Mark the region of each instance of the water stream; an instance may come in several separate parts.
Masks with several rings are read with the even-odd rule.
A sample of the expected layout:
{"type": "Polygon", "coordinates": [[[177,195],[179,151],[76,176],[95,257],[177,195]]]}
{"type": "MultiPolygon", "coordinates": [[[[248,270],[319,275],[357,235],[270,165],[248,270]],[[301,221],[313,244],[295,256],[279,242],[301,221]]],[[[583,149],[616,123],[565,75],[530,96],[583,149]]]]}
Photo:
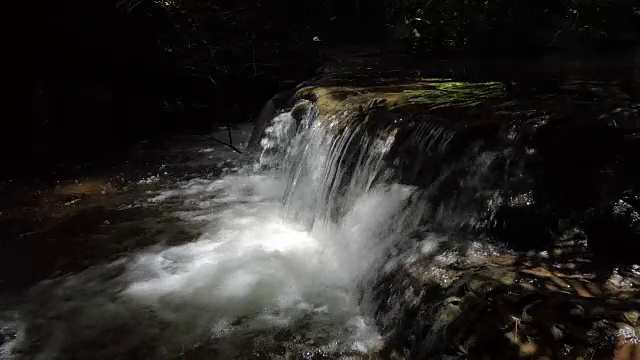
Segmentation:
{"type": "MultiPolygon", "coordinates": [[[[219,142],[178,140],[180,150],[170,149],[164,155],[187,154],[161,164],[156,173],[123,188],[118,200],[97,196],[112,212],[94,212],[90,217],[105,217],[98,229],[116,229],[118,213],[133,212],[148,238],[142,245],[127,245],[115,256],[79,266],[82,271],[64,271],[36,284],[25,294],[0,301],[0,359],[239,359],[262,358],[285,359],[341,359],[380,358],[392,332],[402,328],[403,311],[433,300],[405,282],[394,288],[394,270],[406,265],[399,276],[432,282],[437,304],[422,312],[431,321],[414,348],[414,358],[440,351],[450,323],[463,311],[460,290],[467,288],[466,279],[454,284],[466,271],[470,274],[493,260],[481,281],[502,282],[509,289],[524,272],[516,268],[513,252],[487,242],[482,231],[505,225],[497,210],[526,211],[535,203],[531,178],[522,165],[535,159],[536,152],[517,141],[530,135],[527,126],[500,129],[494,143],[471,131],[464,135],[452,125],[421,117],[373,125],[356,119],[350,110],[319,115],[315,108],[308,108],[302,117],[299,113],[281,112],[265,126],[259,151],[246,150],[251,130],[244,126],[233,132],[234,143],[245,151],[241,154],[219,142]]],[[[117,238],[99,233],[76,241],[62,253],[79,253],[98,238],[116,242],[117,238]]],[[[80,196],[60,204],[64,211],[86,201],[80,196]]],[[[533,259],[549,259],[548,252],[533,253],[533,259]]],[[[59,193],[75,195],[79,188],[72,187],[59,193]]],[[[513,219],[537,219],[534,212],[513,219]]],[[[544,118],[533,118],[531,128],[540,125],[544,118]]],[[[492,330],[498,337],[507,327],[492,330]]],[[[73,227],[80,227],[81,218],[72,222],[73,227]]],[[[536,267],[527,273],[541,274],[536,267]]],[[[510,239],[529,231],[525,228],[510,239]]]]}
{"type": "Polygon", "coordinates": [[[365,355],[374,353],[382,342],[369,312],[362,310],[362,286],[401,230],[413,216],[405,210],[407,200],[415,192],[412,187],[382,181],[386,168],[383,160],[394,138],[377,139],[364,136],[358,126],[335,132],[329,123],[317,121],[315,112],[310,112],[299,126],[289,113],[280,114],[266,131],[261,155],[253,161],[236,161],[240,164],[222,176],[198,177],[177,183],[150,194],[142,206],[155,206],[168,202],[178,203],[173,213],[181,222],[202,228],[202,236],[189,242],[175,246],[154,246],[106,264],[96,265],[77,274],[43,282],[33,289],[16,319],[3,323],[7,329],[13,328],[13,340],[5,343],[0,356],[4,359],[106,359],[127,358],[154,359],[177,358],[196,353],[203,358],[294,357],[310,358],[365,355]]]}

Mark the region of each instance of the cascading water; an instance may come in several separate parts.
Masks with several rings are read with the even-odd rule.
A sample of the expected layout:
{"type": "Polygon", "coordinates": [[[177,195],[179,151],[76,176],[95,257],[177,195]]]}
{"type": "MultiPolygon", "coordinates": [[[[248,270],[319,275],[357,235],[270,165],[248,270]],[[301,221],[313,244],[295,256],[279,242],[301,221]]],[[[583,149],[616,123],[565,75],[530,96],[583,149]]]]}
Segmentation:
{"type": "Polygon", "coordinates": [[[393,145],[394,131],[372,137],[361,124],[340,125],[349,121],[348,113],[322,119],[311,109],[299,124],[288,112],[277,116],[266,130],[259,165],[240,169],[218,179],[197,178],[160,192],[149,199],[149,205],[172,201],[182,204],[176,214],[184,223],[205,224],[201,238],[183,245],[151,248],[105,265],[99,265],[73,276],[44,282],[33,289],[20,317],[16,339],[4,348],[4,357],[47,359],[102,359],[125,358],[158,359],[173,358],[199,351],[220,359],[260,356],[338,356],[372,353],[381,341],[370,313],[361,309],[361,289],[397,239],[415,228],[421,218],[420,212],[407,210],[415,193],[414,187],[392,183],[385,157],[393,145]]]}
{"type": "MultiPolygon", "coordinates": [[[[580,273],[572,270],[564,280],[559,272],[582,265],[554,263],[555,251],[528,251],[551,238],[575,244],[585,243],[579,228],[572,227],[573,198],[589,193],[590,185],[563,194],[593,174],[564,169],[570,161],[594,156],[563,155],[570,146],[561,145],[580,126],[567,122],[564,109],[575,100],[558,97],[558,114],[538,100],[525,104],[516,100],[484,107],[475,101],[465,102],[465,83],[453,83],[452,108],[414,107],[411,96],[427,104],[443,94],[424,82],[367,89],[351,88],[351,73],[346,87],[331,95],[325,90],[298,95],[315,99],[322,115],[307,100],[267,121],[275,111],[275,100],[268,102],[249,144],[261,143],[261,153],[247,156],[216,142],[177,157],[186,174],[159,183],[156,175],[132,186],[134,201],[117,209],[156,208],[157,220],[196,231],[187,238],[169,239],[146,228],[156,245],[142,250],[133,244],[120,259],[91,267],[73,275],[47,280],[34,287],[25,299],[0,301],[0,360],[9,359],[323,359],[384,358],[394,350],[406,358],[486,358],[504,349],[527,350],[539,334],[536,318],[525,319],[525,313],[535,307],[546,308],[550,297],[568,301],[566,305],[579,305],[582,313],[602,313],[601,302],[586,310],[587,303],[566,292],[577,283],[583,294],[593,283],[579,284],[580,273]],[[478,238],[488,235],[524,245],[528,253],[519,255],[478,238]],[[188,172],[196,157],[207,155],[206,171],[188,172]],[[530,324],[519,335],[511,333],[512,320],[530,324]],[[494,307],[494,296],[513,305],[494,307]],[[497,351],[466,352],[485,345],[497,351]],[[548,284],[523,275],[553,279],[548,284]],[[394,106],[393,101],[408,101],[404,109],[394,106]],[[6,303],[24,303],[19,312],[6,303]],[[476,315],[485,317],[475,328],[476,315]],[[375,105],[391,100],[382,110],[375,105]]],[[[600,145],[600,121],[584,127],[577,153],[600,145]]],[[[610,168],[582,165],[568,168],[606,174],[610,168]]],[[[596,114],[592,108],[576,103],[588,115],[596,114]]],[[[605,333],[587,329],[593,339],[605,333]]],[[[554,323],[538,327],[553,331],[554,323]]],[[[540,343],[557,336],[550,332],[540,343]]],[[[604,144],[615,144],[612,134],[604,144]]],[[[637,113],[637,104],[625,113],[637,113]]],[[[110,219],[100,219],[108,228],[110,219]]]]}

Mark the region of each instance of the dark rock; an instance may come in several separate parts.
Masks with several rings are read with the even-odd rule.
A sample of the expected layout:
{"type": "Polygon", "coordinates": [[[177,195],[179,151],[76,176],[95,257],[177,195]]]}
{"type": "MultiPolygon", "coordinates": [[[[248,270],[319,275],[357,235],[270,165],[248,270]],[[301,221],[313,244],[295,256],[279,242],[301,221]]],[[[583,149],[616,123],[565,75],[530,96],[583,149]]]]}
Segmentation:
{"type": "Polygon", "coordinates": [[[299,123],[307,116],[313,105],[310,101],[306,100],[302,100],[295,104],[291,110],[291,116],[299,123]]]}
{"type": "Polygon", "coordinates": [[[514,249],[521,249],[540,248],[549,245],[553,239],[551,228],[552,219],[541,210],[533,206],[504,206],[498,210],[495,216],[496,220],[496,224],[493,232],[498,238],[507,243],[514,249]]]}
{"type": "Polygon", "coordinates": [[[585,315],[584,307],[578,304],[572,309],[571,309],[569,313],[574,316],[581,317],[585,315]]]}
{"type": "Polygon", "coordinates": [[[551,333],[556,341],[561,340],[565,335],[565,331],[558,325],[553,325],[551,328],[551,333]]]}
{"type": "Polygon", "coordinates": [[[376,321],[382,332],[387,336],[389,351],[404,352],[407,359],[473,359],[494,358],[507,359],[528,358],[537,354],[546,354],[549,358],[570,359],[589,357],[595,347],[604,356],[613,352],[613,344],[606,341],[617,336],[620,327],[619,320],[632,326],[637,323],[637,301],[621,300],[638,298],[634,289],[621,290],[627,295],[621,295],[615,290],[603,293],[596,291],[601,297],[591,297],[582,284],[596,281],[596,287],[607,291],[601,282],[607,279],[594,280],[593,275],[587,274],[584,279],[575,275],[564,275],[552,266],[536,264],[537,254],[515,256],[484,253],[474,260],[462,248],[448,250],[447,254],[458,253],[449,261],[441,264],[433,258],[399,267],[379,280],[373,299],[376,306],[376,321]],[[451,281],[443,281],[441,273],[448,273],[451,281]],[[620,300],[610,300],[613,295],[620,296],[620,300]],[[528,287],[522,287],[518,284],[532,284],[528,287]]]}
{"type": "Polygon", "coordinates": [[[291,95],[290,92],[284,91],[277,94],[267,101],[260,112],[260,113],[254,124],[253,131],[248,143],[248,148],[257,148],[259,145],[263,134],[270,122],[276,115],[278,109],[285,107],[291,95]]]}
{"type": "Polygon", "coordinates": [[[597,255],[601,255],[614,260],[632,263],[636,263],[639,261],[638,254],[640,254],[640,216],[639,195],[626,194],[619,199],[598,210],[595,214],[589,221],[587,227],[588,242],[589,246],[597,255]]]}

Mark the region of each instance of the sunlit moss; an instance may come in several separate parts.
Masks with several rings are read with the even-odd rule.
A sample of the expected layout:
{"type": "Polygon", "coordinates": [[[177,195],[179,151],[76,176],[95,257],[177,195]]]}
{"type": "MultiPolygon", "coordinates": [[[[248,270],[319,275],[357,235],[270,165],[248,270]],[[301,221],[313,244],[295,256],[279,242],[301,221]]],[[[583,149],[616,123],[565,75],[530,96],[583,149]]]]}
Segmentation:
{"type": "Polygon", "coordinates": [[[433,108],[445,106],[468,107],[476,106],[487,100],[498,98],[505,95],[503,83],[497,82],[473,83],[446,81],[441,82],[434,82],[425,87],[418,89],[404,90],[403,92],[408,98],[408,103],[415,104],[423,104],[433,108]]]}
{"type": "Polygon", "coordinates": [[[379,100],[378,102],[389,108],[397,108],[406,105],[424,105],[424,109],[432,109],[445,106],[462,107],[471,107],[476,106],[487,100],[500,98],[505,95],[504,86],[499,82],[472,83],[451,81],[440,79],[422,79],[418,82],[371,87],[369,88],[336,86],[338,87],[308,87],[301,89],[298,93],[298,98],[313,98],[315,106],[320,109],[321,113],[333,113],[348,110],[358,110],[367,109],[372,100],[379,100]]]}

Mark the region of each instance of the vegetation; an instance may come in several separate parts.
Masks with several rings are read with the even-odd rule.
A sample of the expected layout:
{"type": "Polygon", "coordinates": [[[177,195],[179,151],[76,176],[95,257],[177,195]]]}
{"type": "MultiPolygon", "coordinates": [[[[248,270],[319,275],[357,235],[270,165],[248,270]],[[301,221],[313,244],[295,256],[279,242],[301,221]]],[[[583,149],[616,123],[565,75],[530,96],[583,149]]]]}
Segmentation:
{"type": "Polygon", "coordinates": [[[531,52],[552,48],[571,48],[577,45],[594,46],[620,44],[633,42],[638,33],[640,14],[640,8],[636,2],[628,0],[558,0],[554,1],[500,0],[481,1],[477,0],[406,0],[398,1],[393,16],[394,22],[403,21],[415,29],[415,41],[424,49],[465,49],[498,51],[511,50],[531,52]]]}
{"type": "Polygon", "coordinates": [[[640,33],[640,5],[634,0],[321,0],[314,1],[282,0],[267,2],[240,0],[65,0],[38,7],[26,27],[34,29],[25,43],[30,44],[32,57],[29,83],[30,103],[21,126],[6,125],[0,140],[5,163],[28,164],[25,170],[39,169],[41,165],[72,158],[91,159],[114,152],[115,145],[171,131],[207,132],[214,126],[252,120],[269,97],[310,77],[333,50],[346,45],[365,45],[397,52],[437,53],[459,51],[488,54],[537,53],[550,50],[570,51],[636,44],[640,33]],[[28,149],[22,157],[15,157],[8,149],[22,148],[26,142],[28,149]]]}
{"type": "Polygon", "coordinates": [[[486,100],[499,97],[503,94],[504,87],[500,82],[477,83],[468,83],[448,81],[434,82],[430,84],[430,88],[417,90],[405,90],[404,92],[409,98],[409,103],[425,104],[430,105],[431,109],[444,106],[467,107],[477,106],[486,100]]]}

